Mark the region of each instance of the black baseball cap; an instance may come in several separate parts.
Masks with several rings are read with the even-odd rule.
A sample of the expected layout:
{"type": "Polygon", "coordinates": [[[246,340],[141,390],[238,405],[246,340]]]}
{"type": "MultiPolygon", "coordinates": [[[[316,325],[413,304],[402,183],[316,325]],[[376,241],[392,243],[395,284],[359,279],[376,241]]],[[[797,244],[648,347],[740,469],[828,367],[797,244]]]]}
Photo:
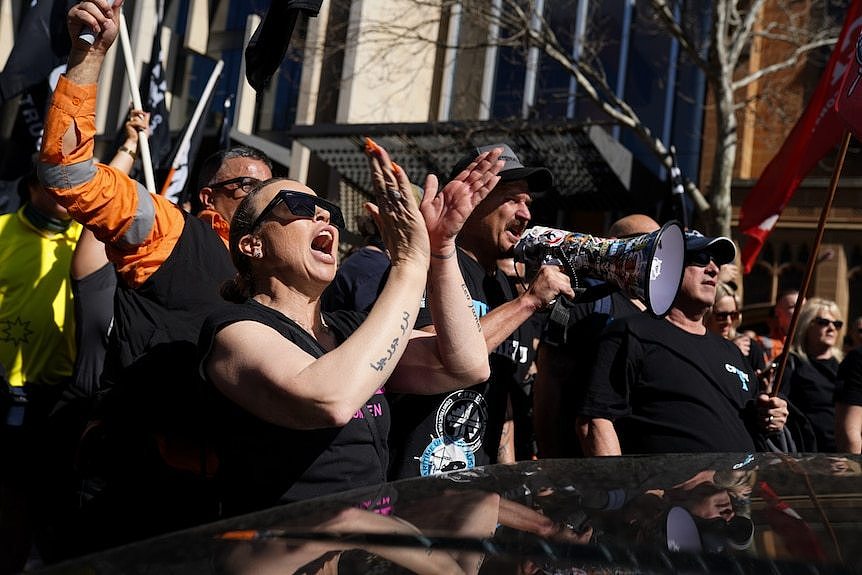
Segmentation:
{"type": "Polygon", "coordinates": [[[474,148],[456,163],[449,176],[449,181],[453,179],[481,154],[497,148],[504,149],[499,159],[505,161],[505,164],[498,174],[503,182],[508,181],[526,180],[531,194],[537,194],[548,191],[553,186],[553,174],[545,167],[525,167],[509,145],[502,143],[474,148]]]}
{"type": "Polygon", "coordinates": [[[721,236],[717,237],[711,237],[705,236],[696,230],[688,230],[685,232],[686,248],[686,253],[690,254],[704,251],[709,252],[717,265],[722,265],[730,263],[734,261],[736,254],[736,248],[733,242],[729,238],[721,236]]]}

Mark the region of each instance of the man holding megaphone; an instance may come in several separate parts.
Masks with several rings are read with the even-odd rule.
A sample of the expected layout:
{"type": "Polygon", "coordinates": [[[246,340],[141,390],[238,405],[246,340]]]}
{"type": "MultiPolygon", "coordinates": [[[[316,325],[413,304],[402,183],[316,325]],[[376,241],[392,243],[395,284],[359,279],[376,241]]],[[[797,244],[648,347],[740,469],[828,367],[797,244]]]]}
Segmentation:
{"type": "MultiPolygon", "coordinates": [[[[524,324],[536,311],[544,309],[561,295],[575,297],[569,277],[556,266],[543,266],[523,294],[517,295],[503,272],[497,267],[497,260],[511,256],[531,218],[529,207],[534,194],[547,191],[552,186],[552,174],[544,167],[525,167],[510,147],[503,143],[474,149],[453,167],[450,178],[454,178],[481,153],[496,148],[504,149],[500,159],[506,163],[499,172],[500,181],[472,212],[458,235],[456,250],[451,253],[430,255],[436,258],[457,257],[465,283],[464,288],[480,322],[490,356],[491,378],[483,384],[444,395],[389,397],[392,404],[392,426],[390,434],[392,478],[402,478],[470,468],[496,462],[510,388],[521,385],[516,376],[519,366],[531,363],[535,353],[531,340],[540,336],[524,324]]],[[[422,308],[415,327],[433,331],[432,316],[447,311],[422,308]]]]}
{"type": "Polygon", "coordinates": [[[788,413],[786,400],[759,392],[757,378],[735,344],[706,330],[702,318],[713,302],[720,266],[734,261],[736,248],[729,239],[722,237],[711,238],[692,231],[686,233],[685,265],[681,286],[665,318],[642,314],[628,317],[611,325],[603,335],[583,403],[578,410],[579,436],[586,455],[618,455],[622,453],[755,452],[755,437],[759,434],[777,433],[783,429],[788,413]]]}

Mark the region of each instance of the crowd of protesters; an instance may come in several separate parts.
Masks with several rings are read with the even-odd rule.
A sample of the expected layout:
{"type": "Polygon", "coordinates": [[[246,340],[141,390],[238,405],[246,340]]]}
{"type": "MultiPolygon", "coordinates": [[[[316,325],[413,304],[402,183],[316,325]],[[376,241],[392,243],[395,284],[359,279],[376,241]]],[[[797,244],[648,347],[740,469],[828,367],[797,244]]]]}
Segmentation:
{"type": "MultiPolygon", "coordinates": [[[[0,217],[0,361],[4,380],[0,520],[4,571],[23,567],[34,539],[45,562],[248,511],[388,481],[529,458],[671,452],[747,452],[770,449],[859,453],[862,443],[862,321],[852,323],[850,352],[841,350],[844,312],[830,301],[783,292],[775,305],[775,326],[768,336],[740,332],[742,304],[734,282],[723,275],[736,258],[733,242],[686,231],[685,275],[667,318],[651,317],[640,302],[617,294],[575,303],[564,325],[549,325],[548,310],[556,301],[576,298],[571,277],[557,266],[541,266],[531,279],[509,257],[531,220],[532,197],[553,187],[550,170],[523,165],[514,150],[504,142],[474,149],[455,165],[444,183],[429,175],[418,195],[408,173],[370,139],[365,146],[376,202],[368,206],[366,246],[337,271],[341,209],[299,181],[273,176],[273,166],[262,153],[241,146],[220,152],[204,161],[197,186],[201,209],[192,215],[128,177],[147,115],[135,109],[127,122],[128,139],[110,165],[94,160],[96,87],[105,55],[117,35],[116,13],[102,1],[79,3],[68,14],[73,38],[86,25],[98,33],[93,46],[75,45],[48,112],[38,174],[22,180],[22,207],[0,217]],[[772,365],[784,353],[791,354],[779,394],[772,393],[772,365]],[[785,342],[794,305],[801,305],[799,327],[785,342]]],[[[653,232],[660,227],[650,217],[635,213],[608,229],[609,238],[653,232]]]]}

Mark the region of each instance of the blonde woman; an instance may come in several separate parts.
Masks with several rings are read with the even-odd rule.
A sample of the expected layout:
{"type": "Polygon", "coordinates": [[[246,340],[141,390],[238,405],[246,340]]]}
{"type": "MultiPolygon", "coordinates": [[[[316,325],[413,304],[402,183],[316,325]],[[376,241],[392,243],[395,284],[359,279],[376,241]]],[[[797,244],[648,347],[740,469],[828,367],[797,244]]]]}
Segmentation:
{"type": "Polygon", "coordinates": [[[840,346],[843,326],[842,313],[835,302],[820,298],[813,298],[805,303],[800,313],[798,326],[790,346],[790,358],[781,393],[807,417],[812,426],[817,444],[817,452],[835,452],[835,394],[838,368],[843,356],[840,346]]]}

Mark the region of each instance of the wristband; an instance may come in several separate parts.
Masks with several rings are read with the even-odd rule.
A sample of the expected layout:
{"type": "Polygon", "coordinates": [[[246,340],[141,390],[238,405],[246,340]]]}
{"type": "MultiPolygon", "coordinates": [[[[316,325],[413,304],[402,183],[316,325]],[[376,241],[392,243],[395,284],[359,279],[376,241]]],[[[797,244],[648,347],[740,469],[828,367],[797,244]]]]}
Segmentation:
{"type": "Polygon", "coordinates": [[[457,250],[457,248],[450,253],[445,255],[441,254],[436,254],[432,252],[430,254],[432,258],[439,259],[443,260],[452,258],[455,254],[457,250]]]}
{"type": "Polygon", "coordinates": [[[136,159],[136,151],[135,151],[124,145],[122,145],[118,150],[118,152],[125,152],[129,154],[131,156],[133,160],[136,159]]]}

